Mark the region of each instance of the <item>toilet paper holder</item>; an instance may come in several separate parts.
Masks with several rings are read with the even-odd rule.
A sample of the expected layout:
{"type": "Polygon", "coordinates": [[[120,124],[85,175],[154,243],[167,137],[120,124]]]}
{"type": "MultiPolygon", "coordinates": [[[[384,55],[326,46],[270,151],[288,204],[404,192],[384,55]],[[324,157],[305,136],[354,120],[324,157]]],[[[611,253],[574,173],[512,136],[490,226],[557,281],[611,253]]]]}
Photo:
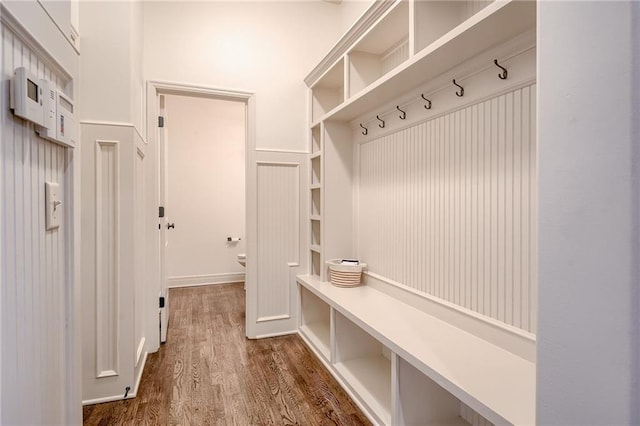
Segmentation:
{"type": "Polygon", "coordinates": [[[228,236],[227,238],[227,242],[237,242],[241,241],[241,237],[232,237],[228,236]]]}

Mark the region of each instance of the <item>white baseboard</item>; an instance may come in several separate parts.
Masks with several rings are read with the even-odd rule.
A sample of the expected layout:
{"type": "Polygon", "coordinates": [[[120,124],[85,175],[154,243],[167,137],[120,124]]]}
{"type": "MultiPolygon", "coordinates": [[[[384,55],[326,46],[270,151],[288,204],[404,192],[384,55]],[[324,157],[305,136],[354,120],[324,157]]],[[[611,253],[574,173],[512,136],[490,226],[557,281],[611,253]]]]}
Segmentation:
{"type": "Polygon", "coordinates": [[[168,282],[168,287],[173,288],[197,286],[217,284],[223,284],[241,282],[245,282],[245,273],[221,273],[219,274],[199,275],[189,276],[169,277],[168,282]]]}
{"type": "Polygon", "coordinates": [[[298,334],[300,333],[296,330],[292,330],[290,331],[278,332],[258,335],[254,338],[252,337],[248,337],[248,338],[253,340],[269,338],[276,337],[286,336],[287,335],[298,334]]]}
{"type": "Polygon", "coordinates": [[[136,397],[138,391],[142,376],[146,363],[148,352],[144,351],[142,354],[140,362],[141,362],[137,375],[134,386],[128,393],[125,399],[122,394],[115,395],[81,401],[83,406],[87,405],[91,405],[108,402],[120,401],[126,399],[130,399],[136,397]]]}

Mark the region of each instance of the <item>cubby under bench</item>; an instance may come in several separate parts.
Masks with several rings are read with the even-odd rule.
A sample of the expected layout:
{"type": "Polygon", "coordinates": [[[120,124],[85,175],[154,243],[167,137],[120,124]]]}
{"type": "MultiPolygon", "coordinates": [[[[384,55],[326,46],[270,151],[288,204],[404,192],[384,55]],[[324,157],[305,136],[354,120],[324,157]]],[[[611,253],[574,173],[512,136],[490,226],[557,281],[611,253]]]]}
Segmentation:
{"type": "Polygon", "coordinates": [[[467,424],[460,416],[460,402],[493,424],[535,425],[535,362],[496,344],[467,331],[368,285],[351,288],[339,288],[310,275],[297,276],[300,299],[300,316],[299,333],[307,344],[374,423],[398,425],[422,425],[467,424]]]}

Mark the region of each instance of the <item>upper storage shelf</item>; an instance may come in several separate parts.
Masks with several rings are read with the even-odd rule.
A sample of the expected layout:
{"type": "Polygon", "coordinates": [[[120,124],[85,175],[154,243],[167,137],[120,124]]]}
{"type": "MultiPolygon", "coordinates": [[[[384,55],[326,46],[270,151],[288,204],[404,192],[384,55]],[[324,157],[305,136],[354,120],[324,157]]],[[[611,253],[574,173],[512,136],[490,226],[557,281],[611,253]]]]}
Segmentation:
{"type": "Polygon", "coordinates": [[[322,76],[311,88],[312,96],[312,121],[315,122],[329,111],[343,102],[345,98],[344,69],[344,59],[341,59],[322,76]]]}
{"type": "MultiPolygon", "coordinates": [[[[342,48],[342,58],[338,63],[347,66],[347,84],[340,88],[348,94],[344,99],[323,112],[314,109],[313,122],[324,120],[350,121],[363,113],[392,100],[420,84],[428,81],[480,53],[535,28],[536,24],[536,2],[526,0],[497,0],[493,2],[463,1],[433,1],[413,0],[413,7],[406,1],[397,2],[373,23],[366,20],[360,24],[369,26],[364,34],[347,46],[339,42],[334,49],[342,48]]],[[[333,67],[315,83],[312,77],[319,74],[321,69],[317,69],[305,80],[315,94],[315,86],[321,83],[329,73],[338,73],[333,67]]],[[[378,2],[373,7],[380,6],[378,2]]],[[[333,51],[334,56],[339,52],[333,51]]]]}
{"type": "Polygon", "coordinates": [[[359,92],[381,77],[400,65],[409,58],[409,4],[404,1],[399,3],[386,14],[376,26],[372,27],[348,53],[348,93],[349,97],[359,92]]]}

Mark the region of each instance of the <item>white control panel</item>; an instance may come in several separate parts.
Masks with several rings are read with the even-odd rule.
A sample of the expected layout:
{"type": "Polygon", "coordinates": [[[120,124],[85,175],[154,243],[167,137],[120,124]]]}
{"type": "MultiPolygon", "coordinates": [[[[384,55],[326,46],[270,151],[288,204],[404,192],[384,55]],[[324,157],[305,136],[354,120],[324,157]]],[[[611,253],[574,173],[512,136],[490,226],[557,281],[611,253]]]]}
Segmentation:
{"type": "Polygon", "coordinates": [[[45,125],[43,90],[42,83],[40,79],[23,67],[15,69],[14,76],[10,83],[10,107],[15,115],[41,126],[45,125]]]}
{"type": "Polygon", "coordinates": [[[72,100],[64,94],[57,91],[50,82],[42,79],[42,83],[44,94],[44,103],[45,125],[35,129],[40,136],[49,140],[71,147],[75,147],[76,141],[75,131],[76,125],[74,114],[74,105],[72,100]]]}
{"type": "Polygon", "coordinates": [[[45,203],[46,209],[45,213],[46,225],[46,230],[51,230],[59,227],[62,219],[62,203],[59,185],[58,183],[45,182],[45,203]]]}

